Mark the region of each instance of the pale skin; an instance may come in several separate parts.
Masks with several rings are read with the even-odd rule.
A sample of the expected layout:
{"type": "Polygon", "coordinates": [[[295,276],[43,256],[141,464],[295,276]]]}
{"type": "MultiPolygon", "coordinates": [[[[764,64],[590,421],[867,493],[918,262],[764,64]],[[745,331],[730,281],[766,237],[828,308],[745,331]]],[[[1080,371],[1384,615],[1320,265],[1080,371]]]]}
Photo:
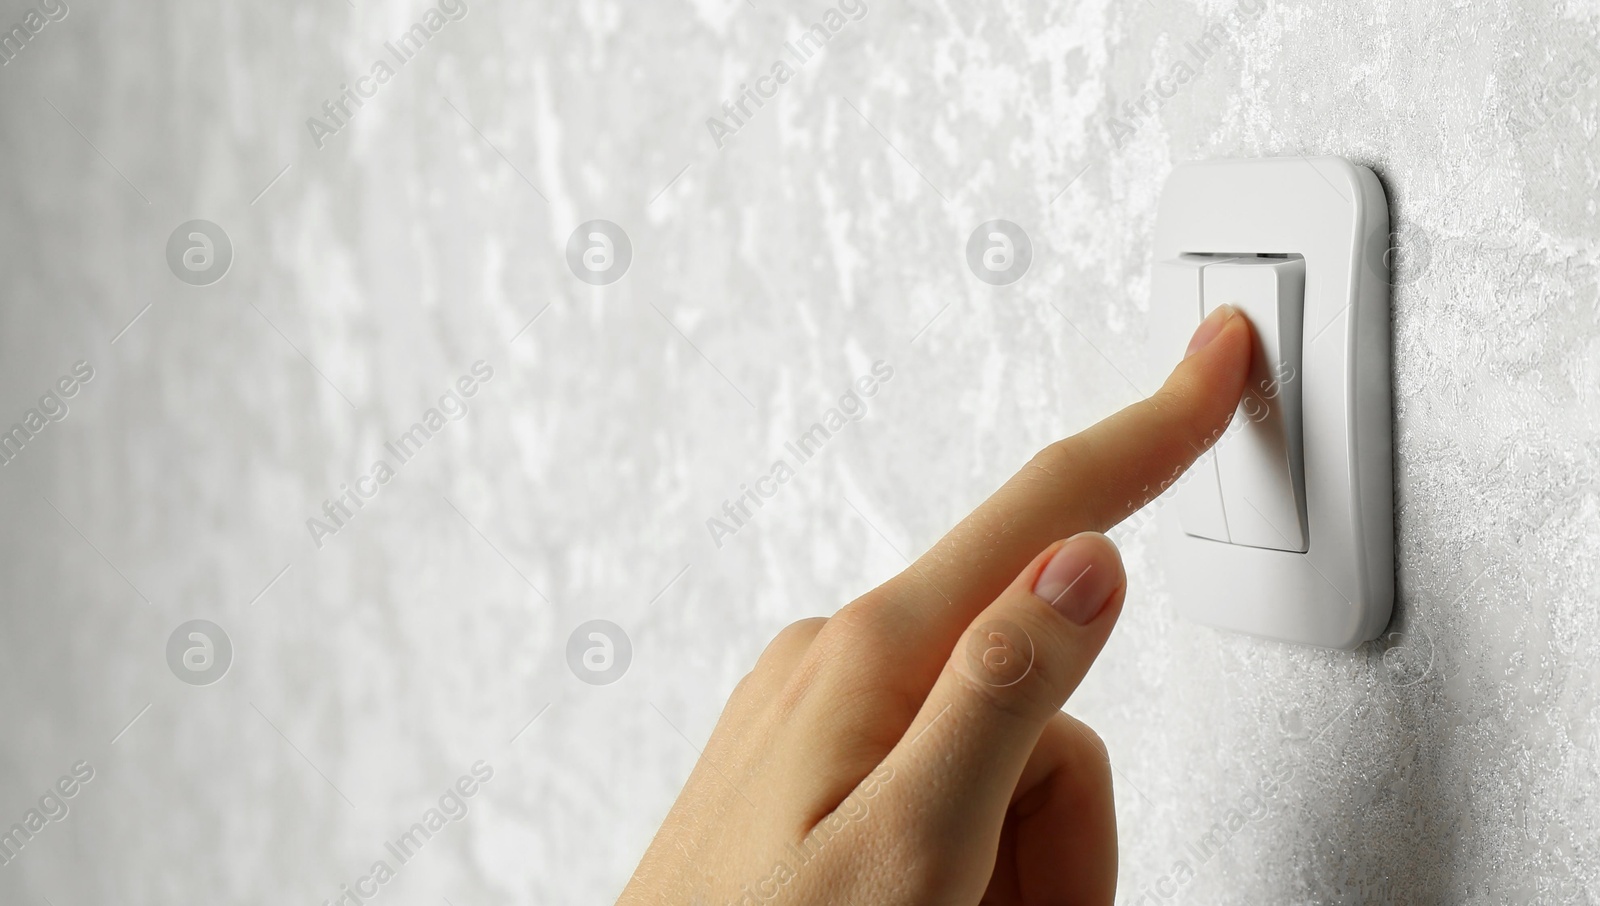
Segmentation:
{"type": "Polygon", "coordinates": [[[1117,550],[1104,535],[1179,475],[1224,432],[1251,376],[1253,340],[1247,320],[1225,305],[1199,326],[1186,356],[1155,394],[1044,450],[905,571],[827,618],[806,619],[782,630],[734,690],[696,767],[619,900],[622,906],[723,906],[727,904],[1030,906],[1112,903],[1116,887],[1117,846],[1111,770],[1106,748],[1094,731],[1062,710],[1107,641],[1121,611],[1128,582],[1117,550]]]}

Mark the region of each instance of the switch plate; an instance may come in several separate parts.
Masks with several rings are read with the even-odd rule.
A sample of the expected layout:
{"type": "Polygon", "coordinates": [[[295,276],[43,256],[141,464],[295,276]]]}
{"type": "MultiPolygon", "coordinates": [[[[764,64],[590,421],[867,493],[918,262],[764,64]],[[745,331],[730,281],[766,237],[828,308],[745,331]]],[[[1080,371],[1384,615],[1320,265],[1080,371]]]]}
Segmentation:
{"type": "Polygon", "coordinates": [[[1349,650],[1380,634],[1390,618],[1394,591],[1388,273],[1384,260],[1390,233],[1385,193],[1373,172],[1338,157],[1289,157],[1190,163],[1174,169],[1160,201],[1155,241],[1149,347],[1155,369],[1165,374],[1180,358],[1196,323],[1214,306],[1228,301],[1245,312],[1260,335],[1250,385],[1232,426],[1156,507],[1169,579],[1179,613],[1199,623],[1285,641],[1349,650]]]}

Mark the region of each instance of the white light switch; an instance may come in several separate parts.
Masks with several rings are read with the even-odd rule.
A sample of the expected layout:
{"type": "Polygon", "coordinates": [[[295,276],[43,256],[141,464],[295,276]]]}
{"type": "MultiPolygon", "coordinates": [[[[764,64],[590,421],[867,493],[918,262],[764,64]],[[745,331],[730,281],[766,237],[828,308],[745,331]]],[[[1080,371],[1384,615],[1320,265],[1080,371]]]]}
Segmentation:
{"type": "Polygon", "coordinates": [[[1216,447],[1216,468],[1228,540],[1234,544],[1299,552],[1306,551],[1305,494],[1303,475],[1302,417],[1300,383],[1305,265],[1300,257],[1243,257],[1216,261],[1203,270],[1202,302],[1206,314],[1226,303],[1238,308],[1253,325],[1257,344],[1251,374],[1230,431],[1216,447]]]}
{"type": "Polygon", "coordinates": [[[1388,276],[1389,220],[1384,189],[1375,174],[1340,157],[1291,157],[1185,163],[1172,171],[1162,195],[1156,223],[1149,335],[1153,374],[1166,374],[1183,358],[1189,337],[1205,313],[1226,302],[1239,308],[1251,322],[1259,343],[1246,393],[1231,426],[1189,470],[1167,506],[1158,509],[1165,568],[1175,610],[1200,624],[1281,640],[1349,650],[1379,635],[1390,618],[1394,593],[1388,276]]]}

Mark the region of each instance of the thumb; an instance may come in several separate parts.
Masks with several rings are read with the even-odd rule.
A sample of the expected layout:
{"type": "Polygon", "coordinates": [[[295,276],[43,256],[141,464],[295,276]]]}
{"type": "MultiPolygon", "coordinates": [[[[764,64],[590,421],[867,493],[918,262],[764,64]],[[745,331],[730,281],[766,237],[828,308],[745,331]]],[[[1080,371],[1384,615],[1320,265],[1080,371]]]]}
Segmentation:
{"type": "Polygon", "coordinates": [[[1020,777],[1044,729],[1078,685],[1103,646],[1120,612],[1127,582],[1118,550],[1104,535],[1088,531],[1047,547],[969,626],[904,737],[885,760],[896,781],[883,789],[934,841],[952,846],[943,854],[955,884],[974,873],[987,880],[983,865],[956,866],[966,859],[993,858],[1000,831],[1020,777]]]}

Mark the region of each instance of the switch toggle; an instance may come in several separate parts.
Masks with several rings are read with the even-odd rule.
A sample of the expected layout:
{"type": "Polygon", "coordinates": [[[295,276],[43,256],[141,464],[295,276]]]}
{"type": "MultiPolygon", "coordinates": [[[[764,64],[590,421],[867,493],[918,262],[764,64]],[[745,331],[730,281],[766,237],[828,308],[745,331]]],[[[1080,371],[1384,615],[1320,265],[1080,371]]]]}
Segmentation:
{"type": "Polygon", "coordinates": [[[1214,448],[1214,456],[1198,461],[1176,494],[1180,526],[1190,536],[1240,545],[1300,552],[1307,550],[1300,379],[1303,326],[1304,260],[1298,257],[1183,255],[1155,266],[1153,292],[1167,309],[1161,316],[1171,336],[1161,342],[1178,350],[1200,321],[1222,304],[1232,304],[1251,321],[1257,339],[1251,374],[1233,422],[1214,448]]]}
{"type": "Polygon", "coordinates": [[[1303,258],[1252,257],[1218,261],[1203,270],[1202,301],[1206,315],[1222,304],[1231,304],[1251,320],[1256,340],[1252,370],[1232,426],[1215,448],[1216,470],[1228,539],[1232,544],[1299,552],[1307,551],[1301,383],[1305,271],[1303,258]]]}

